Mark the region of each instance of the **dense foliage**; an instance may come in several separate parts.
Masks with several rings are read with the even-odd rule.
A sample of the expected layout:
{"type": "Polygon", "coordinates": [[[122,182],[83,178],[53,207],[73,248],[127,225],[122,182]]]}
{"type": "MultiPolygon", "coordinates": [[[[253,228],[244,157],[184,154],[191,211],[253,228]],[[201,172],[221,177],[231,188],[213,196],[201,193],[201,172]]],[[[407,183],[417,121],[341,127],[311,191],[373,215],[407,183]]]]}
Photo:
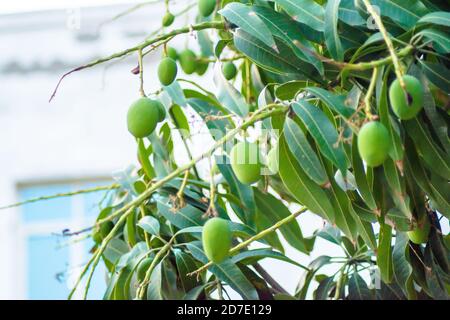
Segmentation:
{"type": "MultiPolygon", "coordinates": [[[[161,46],[165,55],[157,71],[162,84],[159,92],[147,94],[141,81],[141,97],[130,108],[127,127],[136,138],[140,168],[122,175],[104,203],[92,234],[97,244],[80,280],[87,276],[86,292],[97,263],[105,263],[110,276],[104,299],[198,299],[225,298],[229,287],[246,299],[447,299],[449,295],[449,236],[441,232],[450,217],[450,143],[448,133],[450,98],[450,18],[449,5],[439,0],[265,0],[232,1],[198,0],[199,7],[190,5],[184,12],[198,10],[196,21],[190,27],[166,29],[134,47],[75,69],[79,70],[130,54],[138,54],[139,67],[134,73],[155,72],[145,68],[142,57],[161,46]],[[190,153],[192,126],[187,115],[193,112],[207,126],[215,142],[207,152],[184,163],[176,163],[174,155],[183,147],[190,153]],[[295,292],[289,294],[258,264],[261,259],[278,259],[299,267],[292,279],[301,279],[295,292]],[[305,267],[284,254],[286,245],[308,255],[319,237],[340,246],[346,255],[338,258],[332,253],[318,257],[305,267]],[[327,222],[311,237],[304,237],[296,217],[307,209],[327,222]],[[216,91],[211,92],[182,77],[182,73],[204,75],[208,68],[213,68],[216,91]],[[172,38],[183,34],[194,34],[200,49],[195,53],[193,47],[178,52],[169,45],[172,38]],[[322,274],[321,268],[330,264],[338,266],[335,274],[322,274]],[[200,175],[197,165],[209,165],[210,176],[200,175]],[[182,145],[174,145],[174,134],[181,134],[182,145]],[[371,283],[363,271],[374,273],[376,280],[371,283]],[[203,224],[213,217],[221,217],[210,221],[202,237],[203,224]],[[258,250],[248,245],[259,242],[258,250]]],[[[162,24],[169,27],[181,14],[171,14],[170,1],[166,1],[167,13],[162,24]]]]}

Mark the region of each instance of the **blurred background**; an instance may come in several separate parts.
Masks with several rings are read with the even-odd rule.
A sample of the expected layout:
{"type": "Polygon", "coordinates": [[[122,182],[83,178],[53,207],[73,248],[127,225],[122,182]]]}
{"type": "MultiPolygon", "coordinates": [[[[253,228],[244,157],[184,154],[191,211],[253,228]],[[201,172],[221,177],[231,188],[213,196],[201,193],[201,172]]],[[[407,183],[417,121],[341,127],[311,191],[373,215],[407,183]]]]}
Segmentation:
{"type": "MultiPolygon", "coordinates": [[[[86,1],[16,0],[11,2],[1,1],[0,10],[0,206],[40,196],[98,186],[112,184],[112,173],[136,163],[136,148],[134,138],[127,132],[125,119],[128,106],[138,95],[139,79],[129,71],[138,65],[136,55],[72,74],[63,81],[55,98],[49,103],[49,98],[60,76],[72,68],[137,44],[150,34],[160,28],[161,18],[165,10],[163,0],[147,1],[136,11],[135,5],[144,1],[118,1],[104,0],[86,1]]],[[[104,194],[99,192],[31,204],[0,211],[0,299],[66,299],[83,264],[87,262],[93,243],[89,236],[62,237],[63,229],[76,230],[92,225],[98,213],[98,204],[104,194]]],[[[303,270],[284,262],[270,260],[262,262],[270,274],[293,294],[303,270]]],[[[286,255],[305,264],[319,254],[340,255],[339,247],[318,238],[316,248],[310,257],[288,249],[286,255]]],[[[161,54],[160,50],[145,56],[145,90],[151,92],[160,87],[155,74],[161,54]]],[[[96,272],[89,298],[100,299],[106,286],[104,269],[100,267],[96,272]]],[[[303,233],[307,236],[322,225],[321,219],[307,213],[299,218],[303,233]]],[[[170,45],[178,49],[188,46],[196,49],[192,36],[180,36],[170,45]]],[[[195,1],[171,0],[171,12],[176,13],[195,1]]],[[[193,79],[214,91],[210,70],[202,79],[193,79]]],[[[176,20],[174,27],[184,25],[194,19],[195,9],[187,16],[176,20]]]]}

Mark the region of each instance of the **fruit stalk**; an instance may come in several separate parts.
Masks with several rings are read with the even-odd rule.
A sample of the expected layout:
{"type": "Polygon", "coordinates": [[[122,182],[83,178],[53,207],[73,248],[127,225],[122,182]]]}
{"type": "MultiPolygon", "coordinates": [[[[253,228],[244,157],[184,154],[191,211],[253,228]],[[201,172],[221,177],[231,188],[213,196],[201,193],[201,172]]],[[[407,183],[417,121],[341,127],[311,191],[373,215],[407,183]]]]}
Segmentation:
{"type": "MultiPolygon", "coordinates": [[[[229,255],[231,256],[249,245],[253,242],[263,238],[269,234],[275,231],[284,225],[292,221],[303,212],[307,211],[307,208],[303,207],[303,208],[285,218],[282,219],[270,227],[260,232],[254,236],[240,243],[234,247],[230,249],[229,255]]],[[[214,263],[210,261],[201,267],[194,271],[188,274],[188,276],[192,276],[197,274],[209,268],[212,264],[214,263]]],[[[305,266],[299,265],[305,270],[309,271],[309,269],[305,266]]]]}
{"type": "Polygon", "coordinates": [[[399,60],[395,52],[394,46],[389,36],[379,15],[375,10],[371,4],[369,0],[362,0],[366,7],[368,12],[370,13],[374,20],[381,33],[389,51],[395,71],[396,75],[400,82],[402,88],[406,91],[406,87],[402,79],[402,72],[399,60]]]}

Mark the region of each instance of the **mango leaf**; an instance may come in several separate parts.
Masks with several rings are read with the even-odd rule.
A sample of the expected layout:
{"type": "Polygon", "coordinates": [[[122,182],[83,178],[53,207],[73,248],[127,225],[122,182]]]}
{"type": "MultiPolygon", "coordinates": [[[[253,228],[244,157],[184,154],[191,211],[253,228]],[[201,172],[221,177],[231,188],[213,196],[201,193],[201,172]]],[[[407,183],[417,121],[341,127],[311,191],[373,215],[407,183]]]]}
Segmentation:
{"type": "Polygon", "coordinates": [[[163,279],[162,272],[163,260],[156,265],[151,274],[149,282],[147,289],[147,300],[163,300],[164,298],[163,294],[162,285],[163,279]]]}
{"type": "Polygon", "coordinates": [[[268,27],[274,36],[276,36],[291,48],[298,58],[313,65],[321,75],[324,71],[322,62],[314,55],[315,49],[305,37],[303,37],[300,27],[297,23],[295,23],[287,16],[265,7],[255,6],[253,9],[268,27]]]}
{"type": "Polygon", "coordinates": [[[274,2],[278,4],[295,20],[305,24],[314,29],[318,31],[324,31],[324,8],[312,0],[274,0],[274,2]]]}
{"type": "Polygon", "coordinates": [[[348,119],[354,114],[355,110],[346,106],[346,100],[344,96],[336,95],[322,88],[316,87],[306,87],[305,90],[320,99],[331,109],[344,117],[348,119]]]}
{"type": "Polygon", "coordinates": [[[426,7],[418,0],[405,1],[401,0],[371,0],[371,5],[379,7],[381,16],[387,17],[391,19],[400,26],[405,29],[408,29],[414,26],[421,16],[425,15],[428,11],[426,7]]]}
{"type": "Polygon", "coordinates": [[[249,34],[251,34],[262,42],[276,51],[278,50],[272,35],[270,31],[267,27],[261,20],[255,12],[252,7],[237,2],[233,2],[228,4],[222,9],[218,13],[225,17],[229,21],[233,23],[249,34]]]}
{"type": "Polygon", "coordinates": [[[386,224],[381,224],[379,234],[379,242],[377,250],[377,265],[379,269],[381,278],[384,283],[391,283],[393,275],[392,254],[392,247],[391,243],[392,235],[392,227],[386,224]]]}
{"type": "Polygon", "coordinates": [[[431,24],[440,25],[448,27],[450,27],[450,12],[440,11],[435,12],[429,13],[420,18],[418,22],[420,24],[431,24]]]}
{"type": "Polygon", "coordinates": [[[295,198],[299,202],[304,205],[313,212],[332,222],[334,221],[334,210],[325,192],[309,178],[297,163],[295,159],[288,149],[287,143],[284,138],[280,138],[279,142],[280,164],[280,175],[284,185],[287,189],[295,198]]]}
{"type": "Polygon", "coordinates": [[[229,111],[241,117],[245,117],[248,113],[249,107],[245,101],[244,97],[241,94],[233,85],[226,80],[221,70],[219,62],[214,68],[214,80],[217,90],[217,97],[220,103],[229,111]]]}
{"type": "Polygon", "coordinates": [[[339,229],[329,224],[327,224],[324,228],[320,229],[315,235],[324,239],[340,246],[342,241],[341,232],[339,229]]]}
{"type": "Polygon", "coordinates": [[[195,277],[186,276],[187,274],[194,271],[199,267],[197,262],[188,254],[179,249],[174,249],[175,260],[182,285],[185,292],[188,292],[196,286],[200,285],[200,281],[195,277]]]}
{"type": "Polygon", "coordinates": [[[339,19],[346,23],[347,24],[353,26],[360,26],[366,24],[366,20],[361,17],[361,16],[355,8],[354,1],[355,0],[341,0],[341,2],[339,8],[339,19]]]}
{"type": "Polygon", "coordinates": [[[286,140],[290,150],[295,157],[298,163],[309,177],[319,185],[323,186],[329,183],[325,170],[316,154],[308,142],[306,137],[301,129],[293,119],[286,118],[283,131],[286,140]]]}
{"type": "Polygon", "coordinates": [[[413,141],[420,155],[428,166],[430,170],[441,176],[446,179],[450,179],[450,160],[449,156],[438,147],[432,139],[430,134],[428,130],[422,122],[416,118],[411,120],[404,123],[404,125],[409,135],[413,141]]]}
{"type": "Polygon", "coordinates": [[[158,207],[158,212],[173,225],[181,229],[194,226],[200,226],[204,224],[204,220],[202,217],[204,214],[204,212],[190,205],[187,205],[183,208],[174,211],[167,198],[158,199],[157,205],[158,207]]]}
{"type": "Polygon", "coordinates": [[[328,0],[325,9],[325,18],[324,33],[325,41],[328,50],[331,56],[334,60],[341,61],[344,59],[344,52],[342,46],[341,41],[338,34],[338,12],[340,0],[328,0]]]}
{"type": "Polygon", "coordinates": [[[328,119],[326,115],[318,108],[303,100],[299,100],[298,102],[293,104],[293,109],[305,125],[317,144],[322,154],[343,172],[344,178],[348,165],[346,156],[341,142],[339,142],[339,138],[335,128],[328,119]]]}
{"type": "MultiPolygon", "coordinates": [[[[265,215],[272,224],[274,224],[291,215],[291,213],[287,207],[278,199],[269,193],[263,193],[256,188],[254,188],[256,206],[261,213],[265,215]]],[[[288,243],[293,247],[302,252],[307,253],[313,248],[308,247],[303,236],[297,221],[295,220],[287,224],[283,225],[279,230],[288,243]]]]}
{"type": "MultiPolygon", "coordinates": [[[[259,299],[255,289],[251,283],[244,275],[240,269],[229,258],[221,263],[212,265],[209,270],[221,280],[228,284],[232,288],[241,295],[244,299],[253,300],[259,299]]],[[[209,261],[204,254],[199,242],[192,242],[187,244],[188,249],[194,257],[196,259],[205,264],[209,261]]]]}
{"type": "Polygon", "coordinates": [[[182,109],[179,105],[176,104],[172,105],[172,106],[169,111],[172,119],[177,129],[181,130],[179,131],[181,135],[184,139],[185,139],[189,138],[190,134],[190,128],[189,123],[182,109]]]}
{"type": "Polygon", "coordinates": [[[262,249],[257,249],[244,251],[232,257],[232,261],[235,263],[240,263],[248,265],[253,264],[265,258],[274,259],[286,262],[302,268],[304,268],[303,266],[289,258],[283,254],[279,252],[266,248],[260,248],[262,249]]]}
{"type": "Polygon", "coordinates": [[[290,100],[294,99],[301,89],[307,86],[308,82],[309,81],[299,80],[293,80],[295,81],[290,81],[279,85],[275,87],[275,95],[278,99],[283,100],[290,100]]]}
{"type": "Polygon", "coordinates": [[[279,54],[251,35],[238,28],[234,35],[234,43],[237,49],[243,53],[257,65],[273,73],[286,75],[291,74],[295,75],[295,79],[309,79],[318,83],[323,83],[323,81],[318,75],[313,66],[300,60],[296,55],[292,49],[276,37],[274,37],[280,53],[279,54]]]}
{"type": "Polygon", "coordinates": [[[433,42],[433,47],[437,52],[445,54],[450,52],[450,42],[449,35],[446,33],[432,28],[428,28],[417,33],[417,36],[423,36],[428,40],[433,42]]]}
{"type": "Polygon", "coordinates": [[[396,232],[396,239],[393,251],[393,269],[395,278],[397,282],[404,292],[406,296],[411,297],[413,296],[413,292],[411,291],[410,282],[412,278],[412,268],[409,262],[406,257],[409,255],[409,249],[408,245],[409,241],[407,234],[403,232],[396,232]]]}
{"type": "Polygon", "coordinates": [[[424,73],[428,80],[436,86],[441,89],[448,94],[450,94],[450,70],[446,68],[443,64],[427,62],[420,60],[418,60],[422,68],[423,73],[424,73]]]}
{"type": "Polygon", "coordinates": [[[300,301],[305,299],[312,280],[313,280],[315,275],[319,269],[326,265],[330,262],[331,258],[330,256],[323,255],[316,258],[308,264],[309,271],[306,271],[301,278],[297,289],[296,296],[300,301]]]}
{"type": "Polygon", "coordinates": [[[164,92],[166,92],[170,97],[172,101],[172,104],[176,104],[180,106],[185,107],[187,104],[183,91],[178,81],[174,81],[173,83],[168,86],[163,86],[164,92]]]}
{"type": "Polygon", "coordinates": [[[320,281],[319,285],[316,290],[315,293],[315,299],[318,300],[326,300],[329,298],[330,292],[335,286],[334,277],[326,277],[324,280],[320,281]]]}
{"type": "Polygon", "coordinates": [[[116,264],[123,255],[129,251],[129,248],[126,242],[122,240],[117,238],[113,238],[108,244],[103,254],[103,257],[107,260],[114,264],[116,264]]]}
{"type": "Polygon", "coordinates": [[[146,232],[155,236],[159,235],[160,228],[160,224],[158,220],[152,216],[145,216],[139,220],[138,225],[140,227],[146,232]]]}
{"type": "Polygon", "coordinates": [[[348,288],[349,292],[348,297],[349,300],[372,300],[373,298],[372,294],[368,287],[366,283],[363,279],[357,272],[353,273],[349,280],[348,284],[348,288]]]}

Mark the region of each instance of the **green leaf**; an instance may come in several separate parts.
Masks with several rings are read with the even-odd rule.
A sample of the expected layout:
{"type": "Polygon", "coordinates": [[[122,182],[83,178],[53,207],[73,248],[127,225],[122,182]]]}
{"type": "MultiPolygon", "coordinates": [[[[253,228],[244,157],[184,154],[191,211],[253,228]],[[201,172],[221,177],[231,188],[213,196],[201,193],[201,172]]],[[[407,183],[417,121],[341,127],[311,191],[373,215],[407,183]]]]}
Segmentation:
{"type": "Polygon", "coordinates": [[[166,92],[169,96],[172,101],[172,104],[176,104],[180,106],[184,107],[187,105],[185,97],[182,89],[178,81],[174,81],[173,83],[168,86],[163,86],[164,92],[166,92]]]}
{"type": "Polygon", "coordinates": [[[188,292],[192,289],[200,284],[199,280],[197,280],[197,277],[187,276],[187,274],[193,272],[199,267],[198,264],[189,254],[185,253],[179,249],[174,249],[174,252],[176,264],[182,285],[185,292],[188,292]]]}
{"type": "Polygon", "coordinates": [[[435,12],[429,13],[419,19],[418,23],[423,24],[431,24],[440,25],[448,27],[450,27],[450,12],[440,11],[435,12]]]}
{"type": "Polygon", "coordinates": [[[366,24],[366,20],[361,17],[361,16],[355,8],[354,1],[355,0],[341,0],[341,2],[339,8],[339,19],[346,23],[347,24],[353,26],[360,26],[366,24]]]}
{"type": "Polygon", "coordinates": [[[280,138],[279,142],[280,162],[280,175],[284,185],[287,189],[295,198],[299,202],[304,205],[313,212],[327,219],[332,222],[334,221],[334,210],[325,192],[307,176],[298,164],[289,150],[284,138],[280,138]]]}
{"type": "Polygon", "coordinates": [[[103,254],[103,257],[107,260],[114,264],[126,253],[130,250],[126,242],[122,240],[117,238],[113,238],[108,244],[103,254]]]}
{"type": "Polygon", "coordinates": [[[151,274],[149,282],[147,289],[147,300],[162,300],[164,299],[163,295],[162,284],[163,279],[162,278],[162,272],[163,260],[156,265],[151,274]]]}
{"type": "Polygon", "coordinates": [[[382,281],[386,283],[391,283],[393,275],[392,254],[392,247],[391,243],[392,235],[392,227],[386,224],[381,224],[379,234],[379,242],[377,250],[377,263],[380,273],[382,281]]]}
{"type": "Polygon", "coordinates": [[[335,128],[328,119],[326,115],[318,108],[303,100],[299,100],[298,102],[293,104],[293,109],[305,125],[317,144],[322,154],[336,166],[345,175],[348,165],[346,156],[341,142],[339,142],[339,138],[335,128]]]}
{"type": "Polygon", "coordinates": [[[341,232],[339,229],[333,226],[328,224],[323,228],[319,230],[316,234],[317,236],[329,241],[340,246],[342,241],[341,232]]]}
{"type": "Polygon", "coordinates": [[[312,261],[310,263],[307,267],[311,270],[305,272],[300,280],[297,291],[296,296],[299,300],[303,300],[306,299],[307,292],[310,287],[311,282],[314,278],[314,276],[320,268],[330,263],[331,258],[332,257],[323,255],[316,258],[312,261]]]}
{"type": "MultiPolygon", "coordinates": [[[[244,299],[253,300],[259,299],[257,293],[255,289],[249,280],[245,277],[240,269],[229,259],[227,259],[221,263],[212,265],[209,270],[221,280],[228,284],[232,288],[241,295],[244,299]]],[[[208,261],[201,248],[201,244],[197,242],[192,242],[187,244],[187,248],[195,258],[204,264],[206,264],[208,261]]]]}
{"type": "Polygon", "coordinates": [[[268,27],[274,36],[276,36],[292,49],[296,56],[302,60],[311,64],[315,67],[320,74],[323,74],[324,70],[322,62],[312,53],[316,50],[312,44],[303,36],[299,24],[295,23],[287,16],[274,11],[268,8],[255,6],[254,10],[268,27]]]}
{"type": "Polygon", "coordinates": [[[307,86],[308,82],[309,81],[299,80],[293,80],[295,81],[290,81],[279,85],[275,87],[275,95],[278,99],[283,100],[290,100],[294,99],[301,89],[307,86]]]}
{"type": "Polygon", "coordinates": [[[428,80],[436,86],[441,89],[448,94],[450,94],[450,70],[446,68],[443,64],[427,62],[420,60],[418,60],[421,65],[423,73],[424,73],[428,80]]]}
{"type": "Polygon", "coordinates": [[[212,136],[216,140],[221,139],[226,133],[227,128],[231,128],[232,126],[228,120],[224,119],[207,119],[208,116],[222,116],[226,114],[218,107],[204,100],[196,98],[188,98],[188,104],[201,116],[209,130],[212,136]]]}
{"type": "Polygon", "coordinates": [[[160,224],[158,220],[152,216],[145,216],[139,220],[138,225],[140,227],[146,232],[155,236],[159,235],[160,228],[160,224]]]}
{"type": "Polygon", "coordinates": [[[423,36],[428,40],[432,41],[433,43],[433,47],[437,52],[445,54],[450,52],[450,41],[449,36],[447,33],[431,28],[420,31],[417,35],[418,36],[423,36]]]}
{"type": "Polygon", "coordinates": [[[348,288],[349,292],[348,297],[349,300],[372,300],[373,298],[372,294],[363,278],[357,273],[353,273],[349,280],[348,284],[348,288]]]}
{"type": "Polygon", "coordinates": [[[409,249],[408,245],[409,241],[408,237],[406,233],[400,232],[396,232],[396,239],[393,251],[393,265],[394,275],[397,282],[408,297],[412,297],[412,293],[409,282],[411,281],[412,273],[412,268],[409,262],[406,257],[409,255],[409,249]]]}
{"type": "Polygon", "coordinates": [[[190,128],[189,123],[182,109],[179,105],[175,104],[170,108],[170,114],[173,121],[177,129],[181,130],[180,131],[181,136],[185,139],[189,138],[190,134],[190,128]]]}
{"type": "Polygon", "coordinates": [[[315,295],[315,299],[318,300],[327,300],[330,296],[330,292],[335,286],[334,277],[328,277],[321,281],[320,281],[319,285],[316,290],[315,295]]]}
{"type": "Polygon", "coordinates": [[[292,49],[276,37],[275,40],[280,53],[278,53],[249,34],[238,28],[234,35],[234,43],[237,49],[244,54],[256,64],[262,68],[274,73],[287,75],[291,74],[295,75],[296,79],[309,79],[315,82],[321,83],[323,82],[312,65],[304,62],[298,58],[292,49]]]}
{"type": "Polygon", "coordinates": [[[344,57],[344,52],[342,46],[341,41],[338,34],[338,12],[340,0],[328,0],[325,9],[325,19],[324,32],[325,42],[328,50],[330,54],[333,59],[339,61],[343,61],[344,57]]]}
{"type": "Polygon", "coordinates": [[[249,34],[251,34],[262,42],[276,51],[278,50],[274,40],[270,31],[267,27],[261,20],[255,12],[252,7],[237,2],[233,2],[228,4],[222,9],[218,12],[223,16],[229,21],[233,23],[249,34]]]}
{"type": "Polygon", "coordinates": [[[249,111],[249,107],[245,101],[244,97],[241,94],[230,82],[226,80],[221,70],[219,62],[214,69],[214,81],[217,88],[217,97],[220,103],[229,111],[241,117],[245,117],[249,111]]]}
{"type": "Polygon", "coordinates": [[[346,106],[345,97],[341,95],[336,95],[324,89],[317,87],[306,87],[305,90],[322,100],[328,107],[339,114],[348,119],[354,114],[355,110],[346,106]]]}
{"type": "Polygon", "coordinates": [[[183,208],[174,211],[172,207],[169,203],[169,200],[165,198],[160,199],[157,203],[159,213],[172,224],[177,227],[181,229],[194,226],[200,226],[204,224],[204,220],[202,217],[204,214],[204,212],[190,205],[187,205],[183,208]]]}
{"type": "Polygon", "coordinates": [[[306,137],[301,129],[293,119],[286,118],[283,131],[285,138],[290,150],[296,159],[298,163],[309,177],[319,185],[324,186],[329,182],[325,171],[319,159],[310,145],[306,137]]]}
{"type": "Polygon", "coordinates": [[[404,29],[408,29],[413,27],[420,18],[428,12],[427,8],[418,0],[411,0],[407,1],[401,0],[371,0],[371,5],[379,7],[381,15],[387,17],[391,19],[404,29]]]}
{"type": "Polygon", "coordinates": [[[279,252],[266,248],[260,248],[262,249],[257,249],[244,251],[232,257],[232,261],[235,263],[242,263],[247,265],[255,263],[265,258],[274,259],[287,262],[296,266],[303,268],[303,266],[289,258],[283,254],[279,252]]]}
{"type": "Polygon", "coordinates": [[[273,0],[278,4],[290,15],[296,20],[318,31],[324,31],[324,8],[312,0],[273,0]]]}
{"type": "Polygon", "coordinates": [[[441,176],[446,179],[450,179],[450,160],[449,156],[438,147],[432,139],[430,134],[428,130],[423,123],[416,118],[412,119],[403,123],[405,127],[409,136],[410,136],[414,143],[416,147],[418,152],[428,166],[430,170],[441,176]]]}
{"type": "MultiPolygon", "coordinates": [[[[256,188],[254,188],[256,206],[261,213],[266,216],[271,223],[274,224],[287,217],[291,215],[291,213],[287,207],[278,199],[269,193],[263,193],[256,188]]],[[[279,230],[288,243],[293,247],[302,252],[307,253],[311,250],[308,248],[303,237],[302,233],[297,221],[295,220],[287,224],[283,225],[279,230]]]]}

